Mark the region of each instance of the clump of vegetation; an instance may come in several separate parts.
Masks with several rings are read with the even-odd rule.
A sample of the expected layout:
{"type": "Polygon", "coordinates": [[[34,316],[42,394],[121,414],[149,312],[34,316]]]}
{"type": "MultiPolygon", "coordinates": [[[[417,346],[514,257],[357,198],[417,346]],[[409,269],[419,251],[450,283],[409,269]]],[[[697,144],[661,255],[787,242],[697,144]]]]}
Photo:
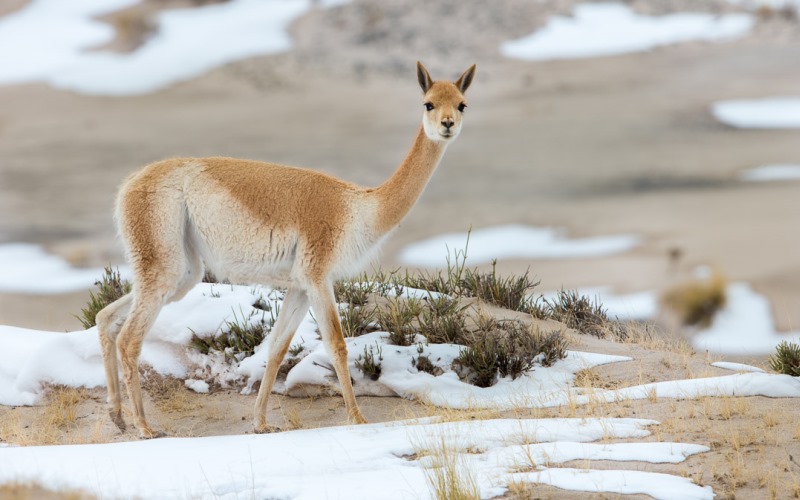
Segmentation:
{"type": "Polygon", "coordinates": [[[600,303],[582,295],[576,291],[560,290],[554,299],[545,300],[547,313],[549,317],[563,323],[567,326],[583,333],[602,338],[608,336],[611,321],[600,303]]]}
{"type": "Polygon", "coordinates": [[[463,344],[468,331],[467,324],[467,310],[469,306],[464,306],[457,300],[445,295],[439,295],[435,296],[431,294],[426,300],[417,318],[420,332],[427,338],[428,342],[437,343],[444,343],[463,344]]]}
{"type": "Polygon", "coordinates": [[[122,278],[118,269],[115,271],[109,266],[104,267],[104,273],[100,280],[96,281],[97,293],[90,292],[90,299],[86,308],[82,308],[81,315],[76,317],[81,323],[86,330],[96,325],[96,315],[104,308],[130,292],[132,287],[130,282],[122,278]]]}
{"type": "Polygon", "coordinates": [[[305,350],[305,346],[302,344],[294,344],[288,349],[288,354],[279,367],[277,377],[285,379],[290,371],[301,361],[300,354],[305,350]]]}
{"type": "Polygon", "coordinates": [[[340,305],[339,312],[344,337],[356,337],[378,330],[375,322],[376,308],[369,304],[370,295],[376,292],[378,285],[374,285],[365,274],[355,281],[339,281],[334,284],[334,290],[336,301],[340,305]]]}
{"type": "Polygon", "coordinates": [[[460,353],[455,363],[466,371],[464,378],[480,387],[488,387],[494,384],[498,376],[503,377],[510,376],[515,379],[532,368],[538,362],[545,366],[549,366],[559,359],[563,359],[566,355],[567,339],[560,330],[544,333],[519,320],[511,320],[499,321],[490,317],[479,318],[479,329],[473,334],[473,338],[460,353]]]}
{"type": "Polygon", "coordinates": [[[776,348],[776,352],[769,359],[771,369],[779,373],[794,376],[800,376],[800,344],[793,342],[782,341],[776,348]]]}
{"type": "Polygon", "coordinates": [[[663,303],[677,314],[684,326],[697,326],[702,328],[710,326],[716,313],[724,307],[727,299],[726,292],[726,278],[720,273],[714,273],[709,278],[696,280],[674,287],[666,292],[662,297],[663,303]]]}
{"type": "Polygon", "coordinates": [[[533,308],[535,301],[530,293],[540,283],[531,279],[527,270],[521,275],[517,276],[503,277],[497,274],[496,267],[496,259],[492,263],[492,270],[489,274],[467,269],[464,273],[464,277],[461,281],[461,295],[476,297],[488,303],[512,310],[526,312],[533,308]]]}
{"type": "Polygon", "coordinates": [[[415,358],[412,357],[411,363],[414,368],[421,372],[425,372],[435,376],[441,375],[444,371],[438,366],[437,366],[431,361],[429,356],[424,354],[424,345],[421,343],[417,345],[417,350],[418,356],[415,358]]]}
{"type": "Polygon", "coordinates": [[[432,497],[438,500],[471,500],[481,498],[480,486],[475,473],[464,459],[457,446],[443,435],[437,441],[428,445],[427,449],[423,450],[415,446],[416,455],[421,457],[424,453],[430,457],[429,465],[424,468],[425,477],[432,497]]]}
{"type": "Polygon", "coordinates": [[[425,372],[435,376],[441,375],[444,371],[442,369],[434,364],[433,363],[428,356],[420,354],[417,358],[412,358],[412,366],[421,372],[425,372]]]}
{"type": "Polygon", "coordinates": [[[416,334],[419,330],[417,320],[421,313],[422,309],[422,303],[417,299],[410,298],[406,299],[395,297],[388,300],[385,307],[381,307],[376,310],[376,323],[380,329],[389,332],[389,342],[396,345],[403,346],[413,345],[416,334]]]}
{"type": "Polygon", "coordinates": [[[339,308],[339,312],[343,333],[345,337],[356,337],[376,331],[378,328],[375,321],[376,311],[375,307],[349,305],[345,305],[339,308]]]}
{"type": "Polygon", "coordinates": [[[244,312],[240,311],[241,317],[234,312],[233,320],[226,322],[221,334],[202,337],[193,332],[190,345],[205,355],[213,351],[224,353],[227,362],[237,362],[252,355],[270,331],[278,314],[278,306],[270,306],[268,311],[262,309],[261,318],[252,322],[252,318],[258,313],[254,310],[247,318],[244,312]],[[271,313],[270,317],[266,316],[267,312],[271,313]]]}
{"type": "Polygon", "coordinates": [[[381,374],[382,348],[376,341],[375,348],[371,345],[364,347],[364,352],[358,356],[355,362],[355,367],[361,371],[373,381],[378,380],[381,374]],[[376,353],[377,355],[377,362],[376,359],[376,353]]]}
{"type": "Polygon", "coordinates": [[[350,281],[339,281],[334,284],[334,291],[336,302],[342,304],[348,304],[352,306],[363,306],[367,304],[370,296],[376,289],[371,284],[370,280],[365,273],[356,280],[350,281]]]}

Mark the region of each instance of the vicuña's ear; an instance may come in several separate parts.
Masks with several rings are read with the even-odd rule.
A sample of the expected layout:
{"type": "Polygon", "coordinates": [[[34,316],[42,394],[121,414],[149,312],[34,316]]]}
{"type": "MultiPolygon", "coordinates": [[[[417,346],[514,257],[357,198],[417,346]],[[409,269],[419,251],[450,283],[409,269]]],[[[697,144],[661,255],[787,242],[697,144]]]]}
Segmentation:
{"type": "Polygon", "coordinates": [[[417,74],[419,83],[423,93],[427,93],[431,86],[433,82],[427,70],[421,62],[417,60],[417,74]]]}
{"type": "Polygon", "coordinates": [[[460,89],[463,95],[467,89],[470,85],[473,79],[475,72],[476,68],[476,64],[474,64],[468,68],[454,84],[460,89]]]}

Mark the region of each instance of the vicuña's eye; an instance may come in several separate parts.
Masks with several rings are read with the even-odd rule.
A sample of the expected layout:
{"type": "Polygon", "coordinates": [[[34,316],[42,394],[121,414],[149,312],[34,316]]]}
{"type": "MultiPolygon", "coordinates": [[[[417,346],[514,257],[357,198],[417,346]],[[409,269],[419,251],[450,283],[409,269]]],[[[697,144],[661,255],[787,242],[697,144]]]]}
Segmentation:
{"type": "Polygon", "coordinates": [[[428,102],[427,102],[424,104],[428,112],[434,109],[434,105],[432,103],[428,102]]]}
{"type": "Polygon", "coordinates": [[[465,103],[460,103],[458,107],[459,112],[464,112],[465,108],[467,107],[465,103]]]}

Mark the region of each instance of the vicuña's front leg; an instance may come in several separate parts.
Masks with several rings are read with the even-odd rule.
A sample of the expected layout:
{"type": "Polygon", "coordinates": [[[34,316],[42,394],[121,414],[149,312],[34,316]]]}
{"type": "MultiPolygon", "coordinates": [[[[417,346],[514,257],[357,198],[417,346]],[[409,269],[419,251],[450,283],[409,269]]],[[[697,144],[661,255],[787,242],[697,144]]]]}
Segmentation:
{"type": "Polygon", "coordinates": [[[265,433],[271,430],[267,424],[266,419],[269,398],[280,365],[285,356],[295,332],[308,311],[309,301],[306,292],[298,288],[291,288],[287,292],[278,317],[268,340],[268,358],[255,406],[254,428],[257,433],[265,433]]]}
{"type": "Polygon", "coordinates": [[[315,290],[312,295],[311,306],[316,316],[324,344],[333,363],[339,382],[350,421],[357,423],[367,423],[358,406],[353,391],[348,364],[348,354],[335,304],[334,293],[331,285],[326,285],[315,290]]]}

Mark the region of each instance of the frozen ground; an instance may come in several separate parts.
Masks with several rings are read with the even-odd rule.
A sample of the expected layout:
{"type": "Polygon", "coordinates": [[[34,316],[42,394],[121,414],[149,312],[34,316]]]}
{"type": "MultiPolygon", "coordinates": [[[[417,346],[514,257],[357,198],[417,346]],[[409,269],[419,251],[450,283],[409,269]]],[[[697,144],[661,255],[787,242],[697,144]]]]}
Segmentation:
{"type": "MultiPolygon", "coordinates": [[[[0,19],[0,85],[44,81],[56,87],[94,95],[129,95],[147,93],[200,75],[217,66],[239,59],[287,50],[291,44],[287,29],[289,24],[312,7],[311,0],[235,0],[219,4],[166,11],[158,15],[156,35],[132,53],[122,54],[89,50],[109,41],[114,36],[111,26],[96,20],[96,16],[127,7],[137,0],[34,0],[20,11],[0,19]]],[[[323,7],[340,4],[343,0],[324,0],[313,3],[323,7]]]]}
{"type": "Polygon", "coordinates": [[[551,419],[543,420],[496,420],[448,423],[418,421],[285,432],[280,434],[157,440],[100,445],[0,448],[0,481],[36,481],[50,488],[80,489],[101,497],[130,498],[276,498],[299,499],[335,498],[350,499],[418,499],[431,497],[426,478],[434,456],[415,457],[416,453],[445,446],[452,449],[460,474],[474,481],[484,499],[504,493],[510,480],[534,481],[579,491],[650,494],[656,498],[713,498],[712,488],[695,485],[689,479],[663,474],[624,470],[551,469],[547,466],[575,460],[641,461],[655,463],[678,463],[695,454],[709,451],[706,446],[678,443],[640,443],[592,444],[599,439],[640,438],[650,435],[647,427],[658,422],[638,419],[551,419]]]}
{"type": "Polygon", "coordinates": [[[780,335],[776,330],[769,302],[763,295],[756,293],[747,283],[733,283],[727,287],[727,304],[715,317],[711,326],[696,333],[692,338],[694,348],[722,354],[755,356],[772,354],[777,344],[783,340],[800,342],[800,330],[780,335]]]}
{"type": "Polygon", "coordinates": [[[42,294],[55,294],[89,289],[103,272],[103,269],[86,269],[74,268],[62,258],[45,252],[40,246],[26,243],[0,244],[0,293],[42,294]]]}
{"type": "Polygon", "coordinates": [[[749,32],[753,24],[752,16],[745,14],[731,14],[719,16],[702,13],[682,13],[656,17],[639,15],[623,4],[614,3],[577,4],[571,17],[552,17],[544,28],[526,37],[503,44],[501,50],[504,56],[528,60],[566,59],[605,56],[650,50],[654,47],[695,40],[724,40],[743,36],[749,32]]]}

